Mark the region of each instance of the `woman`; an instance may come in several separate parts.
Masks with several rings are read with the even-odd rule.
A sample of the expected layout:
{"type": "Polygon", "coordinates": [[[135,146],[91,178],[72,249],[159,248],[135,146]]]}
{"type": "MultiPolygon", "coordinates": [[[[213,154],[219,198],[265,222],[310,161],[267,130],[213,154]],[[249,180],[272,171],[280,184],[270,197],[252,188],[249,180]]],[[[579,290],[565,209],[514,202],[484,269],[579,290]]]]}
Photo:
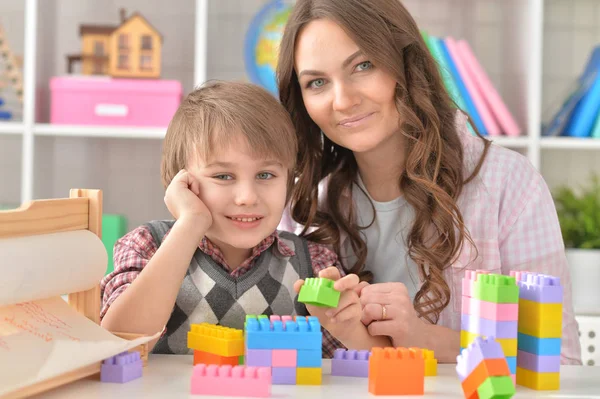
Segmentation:
{"type": "Polygon", "coordinates": [[[509,274],[510,270],[526,270],[559,276],[564,287],[562,363],[580,364],[580,349],[572,306],[570,278],[554,204],[544,180],[523,156],[467,132],[468,118],[454,105],[443,85],[435,62],[428,52],[415,22],[399,0],[297,0],[282,38],[277,71],[281,100],[293,117],[299,140],[297,183],[292,194],[290,213],[280,227],[305,234],[310,240],[331,245],[341,257],[348,272],[358,274],[365,282],[362,290],[363,320],[372,335],[389,335],[394,345],[431,348],[441,362],[453,362],[460,349],[461,282],[466,269],[484,269],[493,273],[509,274]]]}

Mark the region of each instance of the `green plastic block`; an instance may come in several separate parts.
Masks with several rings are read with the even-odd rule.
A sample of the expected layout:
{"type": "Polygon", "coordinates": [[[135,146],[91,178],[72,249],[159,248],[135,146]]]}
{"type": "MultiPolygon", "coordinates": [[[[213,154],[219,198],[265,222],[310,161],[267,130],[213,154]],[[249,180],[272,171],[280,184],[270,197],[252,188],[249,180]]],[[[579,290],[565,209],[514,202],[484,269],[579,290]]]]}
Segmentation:
{"type": "Polygon", "coordinates": [[[508,376],[493,376],[489,377],[478,387],[477,392],[479,399],[508,399],[515,395],[515,388],[512,379],[508,376]]]}
{"type": "Polygon", "coordinates": [[[338,305],[341,293],[333,288],[334,281],[326,278],[306,278],[299,294],[298,301],[309,305],[325,307],[337,307],[338,305]]]}
{"type": "Polygon", "coordinates": [[[496,303],[519,303],[519,289],[516,283],[515,277],[508,276],[497,274],[479,274],[473,286],[473,297],[479,300],[496,303]]]}
{"type": "Polygon", "coordinates": [[[102,218],[102,241],[106,249],[108,256],[108,263],[106,273],[107,275],[114,270],[113,259],[113,249],[117,240],[124,236],[127,232],[127,222],[125,217],[121,215],[104,214],[102,218]]]}
{"type": "Polygon", "coordinates": [[[244,355],[240,355],[238,359],[238,364],[240,365],[244,365],[245,361],[245,359],[244,355]]]}

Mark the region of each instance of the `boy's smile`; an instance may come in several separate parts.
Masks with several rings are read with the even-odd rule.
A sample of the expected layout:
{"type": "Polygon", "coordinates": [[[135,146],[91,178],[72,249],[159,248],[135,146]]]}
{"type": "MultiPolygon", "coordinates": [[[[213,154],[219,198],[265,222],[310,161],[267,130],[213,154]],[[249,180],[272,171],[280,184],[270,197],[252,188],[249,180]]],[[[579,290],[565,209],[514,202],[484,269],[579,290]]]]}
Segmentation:
{"type": "Polygon", "coordinates": [[[200,197],[212,214],[213,222],[205,236],[219,247],[230,267],[235,268],[251,254],[253,248],[275,231],[283,213],[287,192],[288,170],[282,163],[268,155],[258,156],[249,149],[246,141],[241,135],[236,140],[223,146],[216,146],[209,160],[204,160],[198,156],[188,164],[188,169],[199,182],[200,197]]]}

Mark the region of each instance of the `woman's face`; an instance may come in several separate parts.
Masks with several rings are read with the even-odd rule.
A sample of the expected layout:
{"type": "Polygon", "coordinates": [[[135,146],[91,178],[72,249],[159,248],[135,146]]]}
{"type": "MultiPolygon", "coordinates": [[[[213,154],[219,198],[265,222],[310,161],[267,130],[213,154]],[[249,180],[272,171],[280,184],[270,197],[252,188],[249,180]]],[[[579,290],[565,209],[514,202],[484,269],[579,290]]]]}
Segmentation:
{"type": "Polygon", "coordinates": [[[399,131],[399,115],[395,105],[395,91],[396,81],[390,74],[373,64],[339,25],[329,20],[321,19],[310,22],[300,31],[295,50],[295,69],[298,76],[304,103],[311,118],[332,141],[357,153],[369,152],[385,146],[399,131]]]}

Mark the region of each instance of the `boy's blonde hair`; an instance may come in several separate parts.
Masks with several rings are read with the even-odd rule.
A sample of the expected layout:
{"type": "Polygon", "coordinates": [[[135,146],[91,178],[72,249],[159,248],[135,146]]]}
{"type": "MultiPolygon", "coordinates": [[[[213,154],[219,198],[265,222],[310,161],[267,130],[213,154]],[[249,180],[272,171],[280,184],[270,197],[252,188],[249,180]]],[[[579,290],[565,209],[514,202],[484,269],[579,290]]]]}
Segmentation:
{"type": "Polygon", "coordinates": [[[187,165],[192,158],[199,155],[205,161],[216,150],[225,148],[240,136],[246,140],[248,149],[253,157],[261,158],[272,157],[288,168],[288,179],[291,184],[297,155],[297,139],[290,116],[283,106],[267,91],[253,84],[238,82],[212,81],[190,93],[182,102],[172,119],[166,133],[163,145],[161,165],[161,180],[166,189],[176,174],[187,165]]]}

